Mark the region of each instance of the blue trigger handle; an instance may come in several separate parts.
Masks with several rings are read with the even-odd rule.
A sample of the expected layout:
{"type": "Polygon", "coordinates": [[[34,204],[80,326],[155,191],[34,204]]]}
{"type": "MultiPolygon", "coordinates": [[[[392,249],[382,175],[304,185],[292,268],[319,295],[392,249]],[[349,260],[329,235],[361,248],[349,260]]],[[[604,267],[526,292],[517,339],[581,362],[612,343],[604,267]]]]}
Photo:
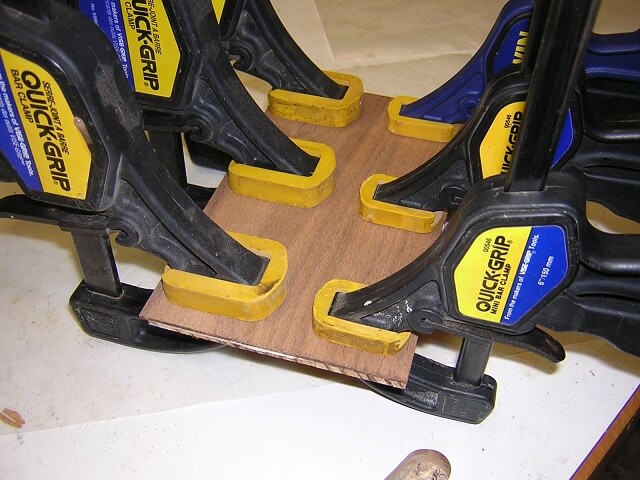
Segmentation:
{"type": "MultiPolygon", "coordinates": [[[[503,30],[514,31],[517,27],[519,32],[521,28],[528,29],[533,8],[533,0],[511,0],[501,10],[495,23],[486,39],[478,50],[465,66],[453,77],[433,92],[409,104],[403,106],[400,110],[400,115],[421,119],[430,120],[447,123],[457,123],[467,121],[487,86],[488,82],[493,75],[494,71],[487,71],[490,65],[489,58],[495,50],[503,30]],[[520,18],[516,23],[521,25],[512,25],[513,21],[520,18]]],[[[501,67],[506,69],[513,59],[509,58],[509,62],[501,67]]],[[[509,55],[514,54],[512,49],[509,55]]],[[[517,43],[517,37],[514,42],[509,43],[517,43]]]]}
{"type": "MultiPolygon", "coordinates": [[[[433,92],[400,108],[400,115],[420,119],[452,124],[466,122],[494,75],[521,61],[533,10],[534,0],[510,0],[503,8],[487,38],[477,52],[457,74],[433,92]]],[[[588,46],[584,66],[587,78],[603,78],[640,83],[640,30],[633,32],[613,34],[593,34],[588,46]]]]}

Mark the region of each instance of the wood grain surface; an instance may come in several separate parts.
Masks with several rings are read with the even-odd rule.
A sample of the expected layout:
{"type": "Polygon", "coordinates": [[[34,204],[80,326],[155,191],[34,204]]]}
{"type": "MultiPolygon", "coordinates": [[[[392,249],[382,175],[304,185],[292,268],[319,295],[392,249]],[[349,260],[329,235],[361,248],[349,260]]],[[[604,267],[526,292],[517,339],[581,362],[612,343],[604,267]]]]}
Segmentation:
{"type": "Polygon", "coordinates": [[[406,384],[416,342],[415,335],[397,355],[385,357],[338,345],[320,339],[312,332],[312,301],[317,292],[329,279],[338,278],[369,284],[382,279],[406,265],[432,244],[437,234],[417,234],[364,222],[358,215],[358,191],[363,180],[376,172],[398,176],[404,174],[430,158],[443,145],[392,135],[386,129],[385,111],[389,98],[365,94],[362,117],[346,128],[333,128],[316,126],[275,118],[274,122],[289,136],[328,144],[334,149],[337,162],[334,193],[320,205],[309,209],[290,207],[243,197],[232,193],[225,178],[204,211],[224,229],[276,240],[284,244],[288,252],[287,297],[279,309],[265,320],[255,323],[249,323],[187,309],[170,303],[159,285],[141,314],[156,325],[232,346],[361,378],[401,387],[406,384]]]}

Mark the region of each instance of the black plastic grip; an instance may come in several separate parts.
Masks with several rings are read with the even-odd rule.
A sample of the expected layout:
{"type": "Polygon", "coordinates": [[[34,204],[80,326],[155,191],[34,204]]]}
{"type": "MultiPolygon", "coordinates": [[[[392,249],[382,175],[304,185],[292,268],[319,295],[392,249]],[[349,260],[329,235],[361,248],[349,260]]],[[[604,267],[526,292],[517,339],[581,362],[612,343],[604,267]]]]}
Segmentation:
{"type": "Polygon", "coordinates": [[[438,416],[459,421],[476,424],[480,423],[490,414],[494,407],[497,387],[496,381],[490,376],[484,374],[479,385],[456,381],[455,369],[416,354],[414,357],[406,389],[401,389],[366,381],[365,382],[372,390],[393,401],[416,410],[438,416]]]}
{"type": "Polygon", "coordinates": [[[70,304],[83,330],[89,335],[120,344],[158,352],[173,353],[194,353],[221,348],[219,344],[158,328],[151,325],[139,315],[152,290],[144,289],[123,283],[121,296],[115,297],[92,292],[83,281],[70,298],[70,304]]]}

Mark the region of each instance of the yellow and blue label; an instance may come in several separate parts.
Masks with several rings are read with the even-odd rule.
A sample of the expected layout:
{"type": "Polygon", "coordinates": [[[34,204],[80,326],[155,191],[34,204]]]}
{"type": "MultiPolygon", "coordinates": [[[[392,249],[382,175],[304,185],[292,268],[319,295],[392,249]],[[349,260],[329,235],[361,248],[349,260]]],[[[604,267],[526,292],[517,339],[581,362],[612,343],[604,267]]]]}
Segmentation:
{"type": "Polygon", "coordinates": [[[562,283],[569,271],[569,261],[564,230],[558,226],[526,226],[494,228],[484,232],[476,238],[454,270],[454,282],[455,296],[458,310],[461,314],[474,319],[507,325],[515,325],[533,308],[541,302],[548,294],[562,283]]]}
{"type": "Polygon", "coordinates": [[[515,64],[520,64],[524,57],[528,40],[531,16],[526,17],[514,23],[502,40],[495,54],[493,61],[493,72],[499,72],[504,70],[508,67],[515,64]]]}
{"type": "Polygon", "coordinates": [[[77,120],[62,90],[51,74],[39,65],[0,48],[0,149],[26,187],[33,191],[44,192],[83,201],[86,197],[91,166],[91,154],[83,133],[79,129],[77,120]]]}
{"type": "Polygon", "coordinates": [[[78,0],[78,7],[82,13],[100,27],[112,43],[131,87],[135,92],[159,97],[168,98],[172,95],[178,73],[181,56],[177,41],[162,0],[130,0],[108,1],[78,0]]]}
{"type": "MultiPolygon", "coordinates": [[[[526,101],[511,102],[502,108],[495,117],[481,143],[479,149],[480,162],[482,173],[482,178],[487,178],[497,175],[507,173],[511,167],[524,117],[526,101]]],[[[574,134],[571,110],[569,111],[563,125],[556,150],[552,162],[552,167],[555,167],[570,149],[574,139],[574,134]]]]}
{"type": "Polygon", "coordinates": [[[219,21],[222,15],[222,14],[226,0],[212,0],[212,6],[213,6],[216,17],[219,21]]]}

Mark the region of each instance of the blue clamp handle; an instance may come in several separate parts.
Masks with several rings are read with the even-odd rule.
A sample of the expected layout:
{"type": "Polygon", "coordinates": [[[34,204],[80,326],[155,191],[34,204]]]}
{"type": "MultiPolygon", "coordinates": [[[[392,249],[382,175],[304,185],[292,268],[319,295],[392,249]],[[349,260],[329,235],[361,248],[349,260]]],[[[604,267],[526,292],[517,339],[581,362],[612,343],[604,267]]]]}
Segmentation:
{"type": "MultiPolygon", "coordinates": [[[[503,8],[487,38],[479,49],[465,66],[453,77],[433,92],[413,102],[400,107],[400,115],[413,118],[453,124],[467,121],[491,79],[496,74],[521,61],[526,45],[526,37],[529,30],[534,0],[510,0],[503,8]]],[[[585,70],[588,78],[606,78],[640,83],[640,29],[634,32],[615,34],[593,34],[588,46],[585,58],[585,70]]]]}

